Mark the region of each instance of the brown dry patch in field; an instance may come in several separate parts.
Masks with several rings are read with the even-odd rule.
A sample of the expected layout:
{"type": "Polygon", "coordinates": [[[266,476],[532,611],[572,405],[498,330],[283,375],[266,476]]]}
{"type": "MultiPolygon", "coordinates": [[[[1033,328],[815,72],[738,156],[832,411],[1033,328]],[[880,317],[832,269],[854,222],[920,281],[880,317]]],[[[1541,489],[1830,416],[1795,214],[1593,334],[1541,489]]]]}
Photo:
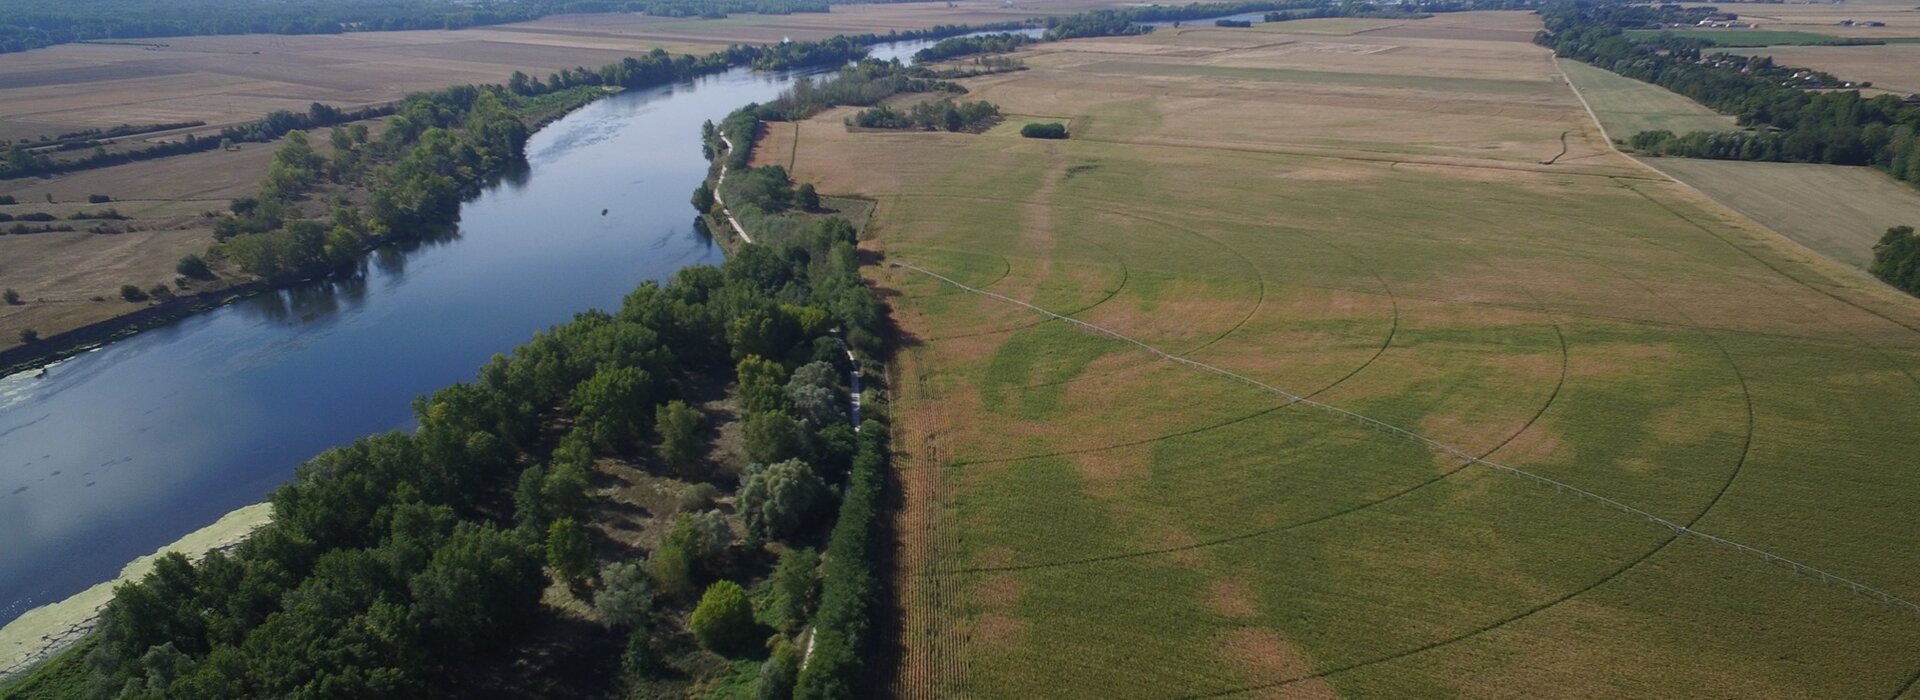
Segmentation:
{"type": "MultiPolygon", "coordinates": [[[[1218,642],[1217,653],[1254,680],[1271,682],[1302,678],[1312,674],[1313,664],[1298,647],[1274,630],[1255,627],[1240,627],[1225,633],[1218,642]]],[[[1339,696],[1325,680],[1313,679],[1262,692],[1258,697],[1301,699],[1335,698],[1339,696]]]]}
{"type": "Polygon", "coordinates": [[[1212,285],[1196,283],[1191,285],[1193,294],[1168,293],[1171,298],[1151,303],[1136,303],[1123,294],[1112,303],[1103,304],[1083,316],[1090,322],[1159,345],[1174,348],[1208,340],[1232,329],[1254,309],[1258,299],[1239,298],[1215,292],[1202,296],[1212,285]]]}
{"type": "Polygon", "coordinates": [[[1578,346],[1569,359],[1568,374],[1570,379],[1587,379],[1617,377],[1643,371],[1649,367],[1668,367],[1688,359],[1685,355],[1669,346],[1652,344],[1625,344],[1617,343],[1595,344],[1590,343],[1578,346]]]}
{"type": "Polygon", "coordinates": [[[1258,600],[1256,592],[1251,585],[1242,578],[1214,579],[1209,585],[1207,596],[1208,607],[1217,614],[1232,618],[1250,618],[1258,613],[1258,600]]]}
{"type": "MultiPolygon", "coordinates": [[[[1521,428],[1525,419],[1515,419],[1512,426],[1493,426],[1453,413],[1430,415],[1422,418],[1416,428],[1417,433],[1471,454],[1482,454],[1521,428]]],[[[1461,459],[1453,453],[1435,449],[1433,453],[1437,471],[1448,472],[1459,466],[1461,459]]]]}
{"type": "Polygon", "coordinates": [[[991,572],[972,588],[972,599],[995,610],[1010,610],[1019,602],[1021,591],[1021,584],[1010,572],[991,572]]]}
{"type": "Polygon", "coordinates": [[[1715,696],[1733,698],[1779,698],[1804,697],[1747,660],[1728,656],[1724,648],[1690,647],[1680,654],[1665,646],[1648,646],[1635,632],[1649,623],[1643,611],[1624,612],[1616,607],[1578,597],[1552,607],[1540,620],[1504,628],[1468,643],[1476,649],[1459,655],[1461,665],[1471,665],[1472,672],[1421,673],[1424,677],[1446,684],[1465,697],[1564,697],[1573,689],[1613,689],[1620,697],[1656,694],[1673,690],[1666,678],[1687,678],[1701,688],[1712,688],[1715,696]],[[1568,629],[1579,630],[1580,643],[1567,643],[1568,629]],[[1492,659],[1511,659],[1505,663],[1485,663],[1492,659]]]}
{"type": "Polygon", "coordinates": [[[1521,464],[1555,462],[1572,462],[1577,457],[1552,430],[1542,423],[1534,423],[1510,440],[1489,458],[1500,462],[1521,464]]]}
{"type": "Polygon", "coordinates": [[[1745,418],[1745,412],[1737,408],[1742,397],[1731,393],[1731,386],[1730,393],[1724,400],[1724,406],[1706,407],[1691,403],[1677,404],[1663,408],[1651,421],[1654,431],[1665,441],[1686,445],[1702,444],[1720,435],[1738,435],[1728,430],[1740,427],[1745,418]]]}
{"type": "Polygon", "coordinates": [[[1123,449],[1083,453],[1072,457],[1085,488],[1093,496],[1108,499],[1117,498],[1127,493],[1126,484],[1143,480],[1150,476],[1152,456],[1150,449],[1123,449]]]}
{"type": "Polygon", "coordinates": [[[1141,537],[1145,549],[1168,550],[1167,558],[1169,562],[1185,567],[1197,569],[1204,565],[1202,542],[1198,537],[1176,525],[1157,521],[1151,525],[1149,531],[1141,537]]]}
{"type": "Polygon", "coordinates": [[[985,650],[1006,650],[1018,647],[1021,643],[1029,623],[1021,619],[1008,614],[994,613],[986,613],[975,618],[968,623],[971,628],[969,638],[983,644],[985,650]]]}

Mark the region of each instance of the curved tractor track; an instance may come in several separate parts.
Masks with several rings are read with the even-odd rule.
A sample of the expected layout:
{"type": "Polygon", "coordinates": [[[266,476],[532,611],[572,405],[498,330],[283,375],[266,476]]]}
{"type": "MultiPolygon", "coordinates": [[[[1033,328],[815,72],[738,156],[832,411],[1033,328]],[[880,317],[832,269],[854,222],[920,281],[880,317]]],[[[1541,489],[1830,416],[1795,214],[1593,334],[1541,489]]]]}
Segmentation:
{"type": "Polygon", "coordinates": [[[1817,577],[1824,582],[1846,586],[1851,592],[1920,614],[1920,604],[1898,597],[1887,591],[1745,544],[1698,530],[1612,498],[1533,472],[1486,459],[1413,431],[1342,408],[1310,399],[1236,373],[1172,354],[1117,332],[1064,316],[1012,298],[965,286],[956,281],[907,263],[891,262],[895,266],[915,271],[992,298],[1027,308],[1102,335],[1135,345],[1166,359],[1275,393],[1291,403],[1303,403],[1364,426],[1371,427],[1499,472],[1522,478],[1647,521],[1671,531],[1675,536],[1691,536],[1759,557],[1769,562],[1787,566],[1798,572],[1817,577]]]}

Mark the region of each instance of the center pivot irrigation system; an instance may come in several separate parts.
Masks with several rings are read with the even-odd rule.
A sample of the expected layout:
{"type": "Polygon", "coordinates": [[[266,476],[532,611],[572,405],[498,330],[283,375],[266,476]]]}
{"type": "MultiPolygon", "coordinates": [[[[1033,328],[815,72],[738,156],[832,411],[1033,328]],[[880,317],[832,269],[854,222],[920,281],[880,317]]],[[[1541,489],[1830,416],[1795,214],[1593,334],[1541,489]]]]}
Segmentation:
{"type": "Polygon", "coordinates": [[[1625,503],[1546,476],[1486,459],[1404,428],[1342,408],[1314,400],[1237,373],[1170,353],[1116,331],[1063,315],[1023,301],[966,285],[950,278],[907,263],[891,261],[889,265],[923,274],[965,291],[1025,308],[1057,320],[1139,347],[1164,359],[1233,380],[1282,397],[1289,404],[1303,404],[1370,428],[1424,445],[1465,461],[1529,480],[1557,491],[1607,506],[1666,528],[1678,536],[1690,536],[1759,557],[1770,563],[1785,566],[1800,574],[1816,577],[1824,583],[1841,585],[1856,594],[1920,614],[1920,604],[1885,591],[1764,550],[1700,531],[1625,503]]]}

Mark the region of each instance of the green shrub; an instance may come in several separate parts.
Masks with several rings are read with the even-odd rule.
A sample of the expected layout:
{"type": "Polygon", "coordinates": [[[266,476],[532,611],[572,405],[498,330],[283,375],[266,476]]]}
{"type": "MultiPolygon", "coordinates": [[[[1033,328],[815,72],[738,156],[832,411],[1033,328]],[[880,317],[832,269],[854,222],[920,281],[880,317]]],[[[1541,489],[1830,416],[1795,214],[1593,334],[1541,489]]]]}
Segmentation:
{"type": "Polygon", "coordinates": [[[87,202],[95,204],[109,202],[113,200],[110,196],[102,194],[89,194],[87,197],[87,202]]]}
{"type": "Polygon", "coordinates": [[[22,343],[33,343],[38,341],[40,337],[38,331],[30,328],[19,331],[19,338],[22,343]]]}
{"type": "Polygon", "coordinates": [[[148,299],[148,294],[135,285],[129,284],[121,286],[120,295],[124,300],[130,302],[140,302],[148,299]]]}
{"type": "Polygon", "coordinates": [[[211,277],[211,271],[205,260],[195,254],[188,254],[179,259],[176,265],[176,272],[186,277],[203,279],[211,277]]]}
{"type": "Polygon", "coordinates": [[[553,522],[548,529],[547,546],[548,563],[560,579],[570,584],[577,584],[584,580],[590,569],[592,562],[591,542],[584,528],[571,518],[561,518],[553,522]]]}
{"type": "Polygon", "coordinates": [[[12,288],[6,288],[3,293],[0,293],[0,298],[3,298],[5,303],[9,305],[18,305],[22,303],[21,298],[17,291],[12,288]]]}
{"type": "Polygon", "coordinates": [[[690,618],[690,628],[697,641],[705,648],[723,654],[733,654],[747,651],[753,646],[757,633],[751,607],[744,590],[735,582],[722,580],[708,587],[690,618]]]}
{"type": "Polygon", "coordinates": [[[612,562],[600,570],[600,590],[593,595],[593,605],[596,612],[610,627],[626,629],[643,629],[653,601],[650,581],[636,562],[612,562]]]}
{"type": "Polygon", "coordinates": [[[778,540],[789,538],[810,528],[829,500],[829,493],[824,483],[808,464],[795,459],[750,469],[742,482],[738,496],[738,508],[751,532],[761,537],[778,540]]]}
{"type": "Polygon", "coordinates": [[[1029,138],[1052,139],[1065,139],[1069,137],[1065,125],[1058,123],[1029,123],[1021,128],[1021,136],[1029,138]]]}

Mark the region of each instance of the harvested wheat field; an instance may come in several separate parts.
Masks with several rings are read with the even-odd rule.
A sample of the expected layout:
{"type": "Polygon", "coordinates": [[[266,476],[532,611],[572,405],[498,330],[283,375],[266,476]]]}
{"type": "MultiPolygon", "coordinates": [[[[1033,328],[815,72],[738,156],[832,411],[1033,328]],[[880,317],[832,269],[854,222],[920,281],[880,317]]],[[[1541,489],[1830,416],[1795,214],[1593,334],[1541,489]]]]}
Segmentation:
{"type": "Polygon", "coordinates": [[[1920,224],[1920,188],[1895,180],[1874,168],[1792,163],[1768,163],[1662,158],[1646,162],[1821,254],[1864,270],[1872,262],[1873,248],[1888,227],[1920,224]]]}
{"type": "MultiPolygon", "coordinates": [[[[178,37],[122,43],[70,44],[0,56],[0,139],[35,138],[84,129],[201,120],[209,123],[200,132],[217,132],[220,126],[254,120],[274,110],[305,111],[313,101],[348,108],[387,103],[412,92],[466,83],[502,83],[517,69],[537,76],[572,67],[595,68],[659,48],[674,53],[707,54],[733,43],[769,43],[955,24],[1015,21],[1039,15],[1070,13],[1106,3],[1089,0],[1046,0],[1016,5],[970,0],[956,3],[934,2],[835,6],[832,12],[783,15],[741,15],[719,20],[677,19],[634,14],[559,15],[531,22],[451,31],[404,31],[295,36],[265,35],[178,37]]],[[[158,133],[140,138],[179,138],[178,133],[158,133]]]]}
{"type": "MultiPolygon", "coordinates": [[[[1894,697],[1913,692],[1920,610],[1852,592],[1920,601],[1920,531],[1910,526],[1920,405],[1920,302],[1879,286],[1609,149],[1546,51],[1521,41],[1477,37],[1459,16],[1331,37],[1282,26],[1047,44],[1022,54],[1032,70],[969,81],[970,98],[997,102],[1009,119],[985,134],[848,132],[833,111],[801,124],[789,144],[795,179],[878,201],[865,245],[882,257],[873,274],[906,338],[891,377],[903,509],[897,521],[900,697],[1894,697]],[[1020,139],[1021,123],[1071,119],[1068,141],[1020,139]],[[1123,340],[1045,315],[1026,304],[1125,336],[1123,340]]],[[[1492,29],[1538,20],[1511,13],[1481,15],[1492,29]]]]}

